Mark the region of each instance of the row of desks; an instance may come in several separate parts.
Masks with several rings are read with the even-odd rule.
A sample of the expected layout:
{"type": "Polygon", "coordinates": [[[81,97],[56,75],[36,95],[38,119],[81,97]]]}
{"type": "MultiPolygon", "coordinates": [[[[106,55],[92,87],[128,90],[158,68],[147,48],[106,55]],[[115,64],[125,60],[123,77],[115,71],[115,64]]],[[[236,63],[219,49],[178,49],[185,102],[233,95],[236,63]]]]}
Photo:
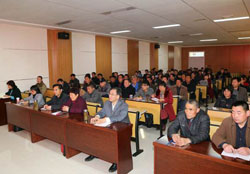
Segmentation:
{"type": "Polygon", "coordinates": [[[133,169],[130,139],[132,132],[132,125],[117,122],[112,124],[108,128],[98,127],[78,120],[82,120],[82,115],[78,114],[64,114],[60,116],[53,116],[50,111],[37,111],[27,106],[22,106],[11,103],[6,103],[8,122],[8,127],[9,131],[13,131],[13,127],[16,126],[23,128],[31,133],[31,139],[32,143],[39,142],[45,138],[64,145],[66,152],[66,158],[69,158],[81,152],[98,157],[99,158],[108,162],[117,164],[117,174],[123,174],[127,173],[133,169]]]}

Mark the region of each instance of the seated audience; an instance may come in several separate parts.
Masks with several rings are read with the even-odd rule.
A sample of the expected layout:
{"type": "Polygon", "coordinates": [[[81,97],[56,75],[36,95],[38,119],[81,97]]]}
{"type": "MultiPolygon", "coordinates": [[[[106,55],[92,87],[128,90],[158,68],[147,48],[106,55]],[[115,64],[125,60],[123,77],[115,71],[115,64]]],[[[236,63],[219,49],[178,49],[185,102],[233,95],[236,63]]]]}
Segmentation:
{"type": "Polygon", "coordinates": [[[80,83],[78,79],[77,79],[75,74],[71,74],[70,78],[69,85],[71,88],[80,88],[80,83]]]}
{"type": "Polygon", "coordinates": [[[95,72],[92,72],[91,75],[92,77],[91,78],[94,83],[94,84],[99,85],[99,79],[97,77],[95,72]]]}
{"type": "Polygon", "coordinates": [[[43,79],[43,77],[42,76],[38,76],[37,79],[37,84],[36,84],[38,87],[42,95],[44,96],[46,92],[47,88],[48,87],[44,84],[43,79]]]}
{"type": "Polygon", "coordinates": [[[169,119],[171,121],[175,120],[176,116],[173,107],[173,97],[172,92],[168,86],[167,86],[165,82],[161,82],[158,87],[158,91],[157,89],[155,96],[153,93],[152,97],[154,97],[158,98],[160,102],[164,103],[164,105],[163,109],[162,109],[160,114],[161,120],[163,124],[163,128],[161,129],[165,130],[166,128],[167,119],[169,119]]]}
{"type": "Polygon", "coordinates": [[[141,87],[141,82],[140,84],[139,80],[137,76],[132,76],[132,85],[135,89],[136,93],[141,87]]]}
{"type": "Polygon", "coordinates": [[[182,111],[178,113],[178,115],[175,120],[170,126],[168,130],[168,136],[179,146],[183,146],[189,144],[195,144],[200,143],[200,142],[209,140],[210,124],[210,120],[208,116],[204,111],[199,108],[199,105],[197,101],[193,100],[190,100],[186,102],[185,111],[182,111]],[[177,133],[180,131],[180,134],[177,133]]]}
{"type": "Polygon", "coordinates": [[[172,86],[176,84],[176,81],[175,76],[176,78],[175,74],[170,74],[170,76],[168,80],[169,86],[172,86]]]}
{"type": "Polygon", "coordinates": [[[132,99],[135,94],[135,88],[133,87],[128,79],[125,79],[124,82],[124,87],[122,89],[122,98],[130,98],[131,95],[132,97],[132,99]]]}
{"type": "Polygon", "coordinates": [[[155,76],[153,76],[149,77],[151,76],[147,77],[147,81],[149,82],[149,87],[153,89],[155,91],[157,87],[154,83],[153,79],[151,78],[155,76]]]}
{"type": "Polygon", "coordinates": [[[135,100],[144,100],[149,99],[152,95],[153,93],[154,95],[154,91],[153,89],[149,87],[149,82],[147,81],[143,81],[142,84],[141,89],[138,90],[140,91],[137,91],[134,97],[135,100]]]}
{"type": "Polygon", "coordinates": [[[247,103],[248,99],[247,90],[244,88],[240,86],[240,81],[239,79],[235,77],[235,78],[232,79],[233,94],[235,97],[237,101],[246,101],[247,103]]]}
{"type": "Polygon", "coordinates": [[[232,107],[232,105],[235,101],[235,99],[233,95],[232,96],[232,92],[231,88],[227,87],[223,90],[223,96],[218,97],[218,99],[217,99],[215,104],[214,107],[225,108],[231,109],[232,107]]]}
{"type": "Polygon", "coordinates": [[[181,111],[185,109],[185,104],[188,99],[188,94],[187,87],[183,86],[181,82],[181,79],[177,79],[176,81],[176,85],[171,86],[170,88],[172,92],[173,95],[177,95],[179,96],[178,101],[178,111],[181,111]]]}
{"type": "Polygon", "coordinates": [[[108,97],[109,95],[109,91],[111,88],[109,82],[108,84],[104,78],[100,80],[100,84],[98,90],[98,91],[101,95],[103,97],[108,97]]]}
{"type": "Polygon", "coordinates": [[[82,97],[85,101],[90,102],[102,104],[100,105],[103,106],[103,102],[101,96],[101,94],[97,91],[92,83],[91,83],[87,86],[87,90],[86,92],[82,97]]]}
{"type": "MultiPolygon", "coordinates": [[[[99,124],[107,122],[107,123],[122,122],[126,123],[130,123],[128,115],[128,106],[121,98],[122,93],[120,88],[112,88],[109,93],[109,100],[105,102],[103,109],[99,112],[97,113],[95,117],[91,119],[91,124],[99,124]]],[[[113,163],[111,167],[109,168],[109,172],[113,172],[117,170],[117,164],[113,163]]],[[[84,160],[86,161],[90,161],[94,159],[95,157],[91,155],[84,160]]]]}
{"type": "Polygon", "coordinates": [[[222,123],[218,129],[217,129],[212,138],[213,143],[218,147],[223,149],[225,152],[232,153],[238,153],[242,155],[250,155],[250,116],[249,105],[244,101],[238,101],[233,104],[232,109],[232,116],[224,119],[222,123]]]}
{"type": "Polygon", "coordinates": [[[34,85],[30,87],[30,89],[31,95],[28,97],[23,99],[24,103],[34,104],[35,101],[37,101],[38,105],[39,108],[43,107],[43,106],[45,103],[43,97],[43,96],[40,91],[37,85],[34,85]]]}
{"type": "Polygon", "coordinates": [[[83,88],[82,89],[86,92],[87,90],[87,86],[92,83],[95,88],[95,85],[90,76],[90,74],[86,74],[84,78],[83,88]]]}
{"type": "Polygon", "coordinates": [[[21,92],[17,86],[16,85],[14,81],[12,80],[11,80],[6,83],[8,87],[9,91],[8,89],[8,92],[5,93],[5,97],[11,97],[9,98],[13,101],[16,101],[16,98],[22,99],[21,92]]]}
{"type": "Polygon", "coordinates": [[[191,76],[190,75],[186,75],[186,78],[184,84],[183,82],[183,86],[186,86],[188,91],[190,95],[190,99],[191,99],[195,100],[196,98],[195,92],[196,90],[196,85],[194,81],[192,79],[191,81],[191,76]]]}
{"type": "Polygon", "coordinates": [[[124,77],[121,73],[118,77],[118,83],[117,87],[121,88],[122,90],[124,86],[124,85],[123,81],[124,83],[124,77]]]}
{"type": "Polygon", "coordinates": [[[81,97],[80,96],[79,92],[79,88],[71,88],[70,91],[69,95],[70,97],[67,102],[63,104],[62,109],[62,111],[76,114],[76,113],[83,114],[84,110],[87,109],[87,105],[85,100],[81,97]]]}
{"type": "Polygon", "coordinates": [[[115,76],[110,76],[110,84],[111,88],[118,87],[118,84],[115,76]]]}
{"type": "Polygon", "coordinates": [[[62,85],[62,89],[64,93],[68,95],[69,93],[70,88],[69,84],[65,81],[62,79],[60,77],[57,81],[58,84],[62,85]]]}
{"type": "Polygon", "coordinates": [[[53,88],[54,95],[51,100],[46,103],[46,105],[44,105],[44,108],[47,110],[51,110],[55,111],[57,110],[61,110],[63,104],[67,102],[69,98],[69,96],[65,93],[63,92],[62,85],[58,84],[55,84],[54,83],[53,88]]]}

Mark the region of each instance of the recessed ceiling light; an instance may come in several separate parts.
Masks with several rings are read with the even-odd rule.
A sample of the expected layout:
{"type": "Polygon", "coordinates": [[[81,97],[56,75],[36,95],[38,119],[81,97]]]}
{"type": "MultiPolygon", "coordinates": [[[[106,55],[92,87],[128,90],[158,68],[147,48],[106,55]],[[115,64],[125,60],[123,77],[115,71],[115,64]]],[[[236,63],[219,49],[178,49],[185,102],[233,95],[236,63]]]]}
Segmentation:
{"type": "Polygon", "coordinates": [[[241,17],[229,18],[220,19],[212,20],[215,22],[222,22],[231,21],[238,20],[249,19],[249,16],[245,16],[241,17]]]}
{"type": "Polygon", "coordinates": [[[172,44],[173,43],[183,43],[183,41],[169,41],[168,43],[172,44]]]}
{"type": "Polygon", "coordinates": [[[208,42],[213,41],[217,41],[219,39],[204,39],[199,41],[204,42],[208,42]]]}
{"type": "Polygon", "coordinates": [[[110,34],[116,34],[123,33],[132,32],[129,30],[121,30],[123,31],[118,31],[110,32],[110,34]]]}
{"type": "Polygon", "coordinates": [[[237,39],[250,39],[250,37],[240,37],[237,39]]]}
{"type": "Polygon", "coordinates": [[[190,34],[190,36],[196,36],[203,35],[203,33],[193,33],[195,34],[190,34]]]}
{"type": "Polygon", "coordinates": [[[179,24],[172,24],[170,25],[166,25],[153,27],[151,28],[157,29],[166,28],[175,27],[182,26],[179,24]]]}

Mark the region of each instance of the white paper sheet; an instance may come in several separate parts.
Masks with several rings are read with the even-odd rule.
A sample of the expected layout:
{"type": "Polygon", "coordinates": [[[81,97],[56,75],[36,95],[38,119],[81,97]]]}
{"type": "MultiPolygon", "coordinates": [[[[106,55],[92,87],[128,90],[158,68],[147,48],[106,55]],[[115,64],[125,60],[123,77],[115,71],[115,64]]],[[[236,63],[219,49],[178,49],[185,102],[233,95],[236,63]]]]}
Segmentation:
{"type": "Polygon", "coordinates": [[[224,151],[221,153],[221,155],[234,158],[238,158],[248,161],[250,161],[250,155],[246,156],[242,155],[238,153],[228,153],[224,151]]]}

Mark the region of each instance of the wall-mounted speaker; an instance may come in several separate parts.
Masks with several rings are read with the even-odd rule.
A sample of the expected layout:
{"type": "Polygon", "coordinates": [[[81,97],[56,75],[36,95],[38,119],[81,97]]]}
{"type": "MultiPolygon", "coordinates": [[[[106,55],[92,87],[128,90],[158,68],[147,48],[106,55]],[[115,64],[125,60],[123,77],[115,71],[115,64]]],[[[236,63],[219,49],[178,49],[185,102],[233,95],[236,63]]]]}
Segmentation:
{"type": "Polygon", "coordinates": [[[58,32],[58,39],[63,39],[68,40],[70,38],[70,34],[66,32],[58,32]]]}
{"type": "Polygon", "coordinates": [[[160,48],[160,44],[156,43],[158,44],[155,44],[155,49],[159,49],[160,48]]]}

